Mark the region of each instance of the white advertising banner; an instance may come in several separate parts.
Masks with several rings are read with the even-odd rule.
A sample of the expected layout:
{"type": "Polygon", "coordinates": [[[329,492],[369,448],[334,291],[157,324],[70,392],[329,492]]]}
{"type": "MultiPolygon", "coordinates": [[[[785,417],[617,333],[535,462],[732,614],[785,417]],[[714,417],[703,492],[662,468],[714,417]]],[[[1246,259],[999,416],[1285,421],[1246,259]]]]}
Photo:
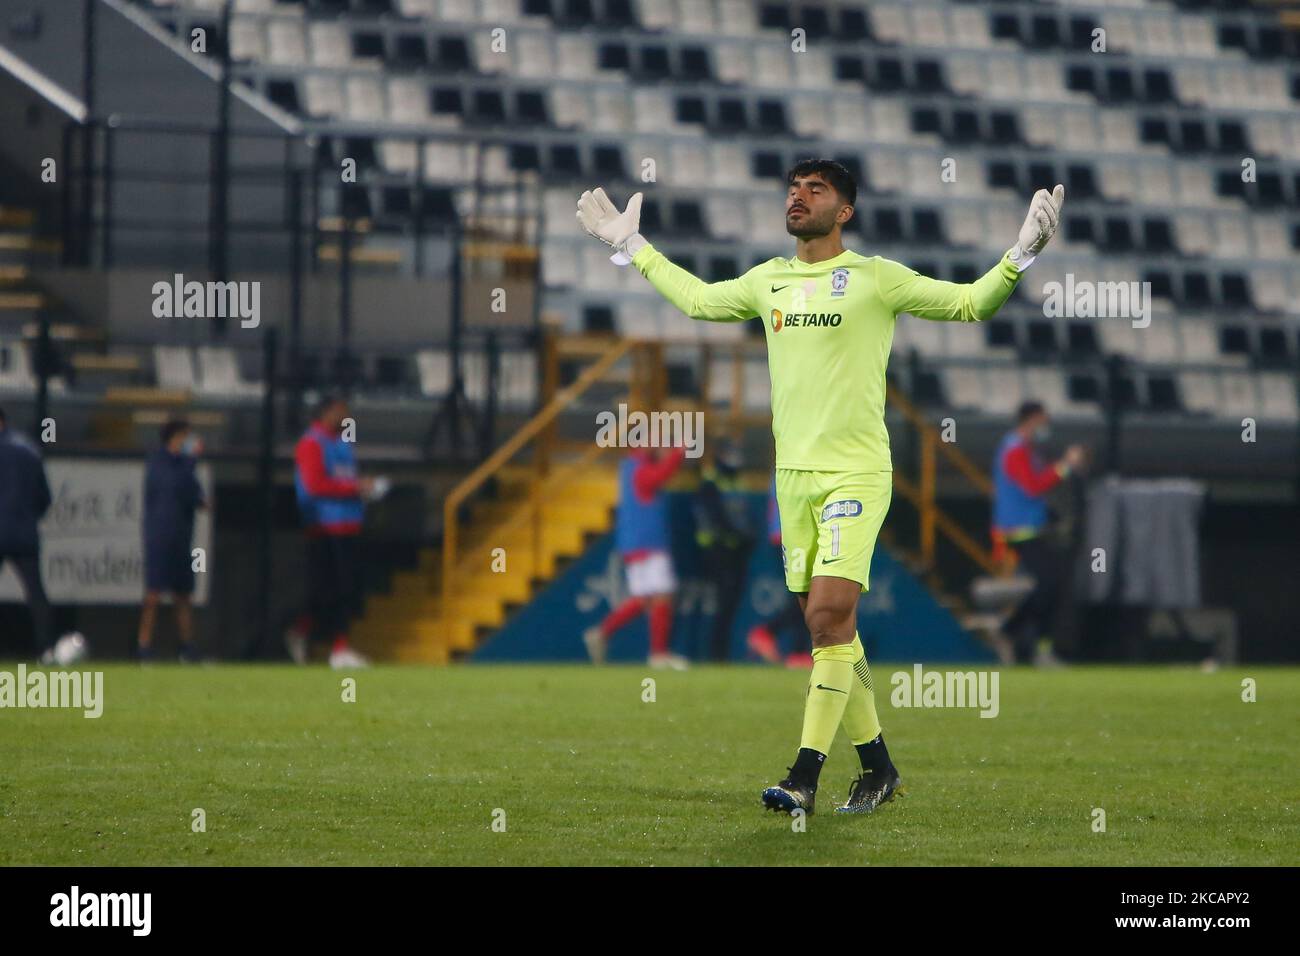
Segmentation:
{"type": "MultiPolygon", "coordinates": [[[[53,502],[40,525],[42,576],[50,601],[57,604],[139,604],[144,592],[144,562],[142,532],[144,463],[55,458],[45,463],[53,502]]],[[[212,514],[206,509],[196,515],[193,548],[204,549],[204,567],[211,571],[212,514]]],[[[22,590],[13,569],[6,565],[0,573],[0,601],[23,601],[22,590]]],[[[206,604],[208,596],[208,573],[195,574],[194,603],[206,604]]],[[[197,474],[209,503],[213,494],[210,465],[200,463],[197,474]]]]}

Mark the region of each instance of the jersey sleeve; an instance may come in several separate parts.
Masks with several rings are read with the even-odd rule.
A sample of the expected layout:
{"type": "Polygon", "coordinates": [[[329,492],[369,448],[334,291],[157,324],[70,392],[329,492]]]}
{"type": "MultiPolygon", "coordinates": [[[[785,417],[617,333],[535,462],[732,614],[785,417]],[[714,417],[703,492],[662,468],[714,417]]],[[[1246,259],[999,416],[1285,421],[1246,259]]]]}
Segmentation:
{"type": "Polygon", "coordinates": [[[885,303],[896,315],[905,312],[924,319],[969,322],[986,320],[994,315],[1015,289],[1021,273],[1005,254],[1000,262],[974,282],[962,284],[926,277],[897,262],[881,258],[875,260],[876,284],[885,303]]]}
{"type": "Polygon", "coordinates": [[[673,263],[647,242],[632,259],[632,263],[663,297],[684,313],[694,319],[731,322],[744,321],[759,314],[752,290],[752,279],[758,267],[737,278],[713,283],[707,283],[673,263]]]}
{"type": "Polygon", "coordinates": [[[685,448],[676,447],[669,450],[656,462],[642,461],[635,470],[633,478],[634,488],[640,501],[647,502],[668,482],[684,460],[685,448]]]}
{"type": "Polygon", "coordinates": [[[1022,444],[1008,450],[1004,456],[1003,465],[1006,475],[1027,494],[1035,498],[1045,494],[1059,484],[1063,477],[1062,468],[1051,464],[1035,471],[1030,454],[1022,444]]]}

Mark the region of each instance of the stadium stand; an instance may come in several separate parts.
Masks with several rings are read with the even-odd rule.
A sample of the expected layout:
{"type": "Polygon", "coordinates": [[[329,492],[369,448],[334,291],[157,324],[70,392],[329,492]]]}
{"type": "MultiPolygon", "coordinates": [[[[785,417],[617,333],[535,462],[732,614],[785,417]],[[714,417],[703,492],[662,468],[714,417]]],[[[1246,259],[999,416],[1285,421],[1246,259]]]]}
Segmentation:
{"type": "MultiPolygon", "coordinates": [[[[1149,414],[1236,416],[1238,404],[1206,401],[1207,390],[1238,396],[1268,387],[1269,401],[1243,404],[1280,423],[1297,421],[1296,396],[1261,371],[1290,365],[1300,351],[1300,190],[1299,39],[1267,6],[1133,2],[1084,4],[850,3],[758,3],[706,0],[458,2],[264,2],[237,0],[231,42],[241,81],[289,112],[338,128],[365,169],[365,202],[378,233],[412,201],[418,149],[393,135],[411,131],[500,131],[511,138],[497,145],[449,142],[425,152],[423,181],[462,209],[468,171],[503,183],[519,172],[535,173],[544,186],[543,308],[568,330],[721,342],[758,330],[681,321],[627,271],[608,270],[570,221],[575,186],[594,181],[627,193],[639,187],[646,157],[657,165],[642,224],[677,261],[709,278],[727,277],[784,250],[785,234],[770,199],[790,161],[805,154],[830,154],[860,174],[865,188],[853,224],[860,247],[961,282],[995,258],[1032,188],[1062,180],[1071,199],[1051,273],[1151,283],[1153,334],[1136,336],[1124,321],[1088,323],[1044,317],[1030,288],[980,337],[901,323],[896,350],[915,349],[942,384],[940,398],[956,406],[1003,416],[1011,393],[979,387],[979,366],[1019,362],[1057,414],[1095,420],[1106,394],[1072,387],[1076,375],[1099,375],[1104,354],[1118,354],[1134,367],[1133,409],[1149,414]],[[790,54],[791,27],[806,31],[808,54],[790,54]],[[957,171],[951,183],[934,174],[945,160],[957,171]],[[492,26],[507,31],[505,54],[493,41],[492,26]],[[1091,54],[1102,30],[1110,57],[1091,54]],[[1243,182],[1242,163],[1257,163],[1255,180],[1243,182]],[[692,186],[710,185],[706,201],[692,186]]],[[[218,2],[141,2],[179,37],[213,23],[218,2]]]]}

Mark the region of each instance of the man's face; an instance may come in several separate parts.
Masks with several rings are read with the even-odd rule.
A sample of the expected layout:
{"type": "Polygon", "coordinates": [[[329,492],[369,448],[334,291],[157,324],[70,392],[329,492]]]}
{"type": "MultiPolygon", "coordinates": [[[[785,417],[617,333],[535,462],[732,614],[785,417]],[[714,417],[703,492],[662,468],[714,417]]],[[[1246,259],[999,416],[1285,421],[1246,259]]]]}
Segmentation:
{"type": "Polygon", "coordinates": [[[1025,424],[1027,433],[1033,440],[1042,441],[1046,439],[1050,433],[1050,426],[1049,417],[1046,412],[1040,412],[1030,417],[1025,424]]]}
{"type": "Polygon", "coordinates": [[[344,419],[348,417],[348,407],[346,403],[340,401],[332,404],[325,410],[320,420],[323,427],[330,431],[341,431],[344,419]]]}
{"type": "Polygon", "coordinates": [[[828,235],[836,224],[845,222],[851,217],[852,207],[846,205],[837,192],[819,174],[810,174],[803,176],[796,176],[788,187],[786,203],[786,227],[789,234],[797,238],[813,238],[828,235]]]}

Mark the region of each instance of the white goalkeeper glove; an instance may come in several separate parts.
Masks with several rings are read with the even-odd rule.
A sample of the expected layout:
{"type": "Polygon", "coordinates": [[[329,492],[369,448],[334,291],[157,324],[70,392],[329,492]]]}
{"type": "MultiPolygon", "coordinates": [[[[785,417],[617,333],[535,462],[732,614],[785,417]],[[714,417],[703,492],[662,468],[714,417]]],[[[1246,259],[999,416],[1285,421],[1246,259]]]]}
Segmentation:
{"type": "Polygon", "coordinates": [[[1028,267],[1050,240],[1058,228],[1064,197],[1064,187],[1059,183],[1050,195],[1045,189],[1038,190],[1032,200],[1028,213],[1019,233],[1018,242],[1008,253],[1012,261],[1021,272],[1028,267]]]}
{"type": "Polygon", "coordinates": [[[626,265],[646,241],[639,233],[639,219],[643,196],[640,192],[633,195],[624,211],[620,213],[601,187],[591,191],[585,191],[577,202],[577,219],[587,233],[613,247],[614,253],[610,260],[619,265],[626,265]]]}

